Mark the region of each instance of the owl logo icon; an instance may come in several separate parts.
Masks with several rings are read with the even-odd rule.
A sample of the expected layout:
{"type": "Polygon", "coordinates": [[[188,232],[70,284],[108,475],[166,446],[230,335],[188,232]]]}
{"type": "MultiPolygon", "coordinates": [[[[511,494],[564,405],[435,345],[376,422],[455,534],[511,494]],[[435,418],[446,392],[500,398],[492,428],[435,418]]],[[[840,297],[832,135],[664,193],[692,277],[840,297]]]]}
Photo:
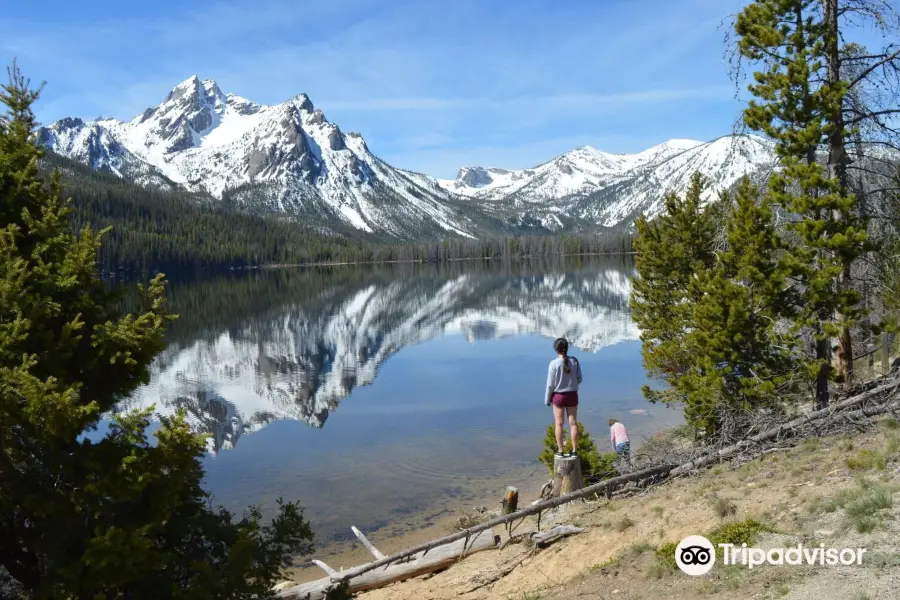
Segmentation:
{"type": "Polygon", "coordinates": [[[706,537],[694,535],[696,536],[689,536],[681,541],[676,548],[675,553],[676,563],[680,570],[689,575],[694,576],[698,576],[703,575],[710,571],[715,562],[715,549],[712,543],[706,537]]]}

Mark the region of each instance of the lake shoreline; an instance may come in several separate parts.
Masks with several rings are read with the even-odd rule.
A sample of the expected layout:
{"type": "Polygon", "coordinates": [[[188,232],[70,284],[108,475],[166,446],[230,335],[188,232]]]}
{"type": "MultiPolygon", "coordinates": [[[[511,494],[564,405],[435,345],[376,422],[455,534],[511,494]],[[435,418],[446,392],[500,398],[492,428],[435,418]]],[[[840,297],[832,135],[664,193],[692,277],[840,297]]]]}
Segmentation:
{"type": "Polygon", "coordinates": [[[439,260],[410,259],[406,260],[367,261],[324,262],[302,263],[280,263],[242,267],[233,267],[231,271],[241,271],[296,268],[346,266],[356,266],[402,264],[438,265],[443,263],[483,261],[488,262],[502,261],[513,262],[553,259],[563,259],[581,257],[601,257],[634,256],[637,252],[610,252],[608,253],[585,253],[544,256],[491,257],[474,257],[450,258],[439,260]]]}
{"type": "MultiPolygon", "coordinates": [[[[519,507],[526,506],[539,497],[540,489],[550,476],[548,471],[545,479],[536,473],[532,467],[513,471],[496,479],[496,492],[484,492],[476,495],[477,500],[466,503],[451,503],[436,514],[432,511],[410,515],[406,523],[392,523],[371,532],[360,526],[363,532],[382,553],[388,555],[430,540],[440,538],[456,530],[454,526],[465,511],[483,507],[488,511],[499,508],[506,487],[512,480],[519,491],[519,507]],[[531,472],[524,481],[514,474],[524,475],[523,471],[531,472]],[[405,531],[397,530],[405,526],[405,531]]],[[[297,565],[289,570],[289,579],[297,583],[305,583],[324,577],[321,569],[309,562],[315,558],[338,570],[349,568],[372,561],[372,556],[362,545],[353,539],[346,542],[332,542],[324,544],[321,550],[299,560],[297,565]]],[[[349,534],[351,525],[359,525],[347,522],[346,529],[349,534]]]]}
{"type": "MultiPolygon", "coordinates": [[[[405,522],[391,522],[370,532],[356,523],[347,523],[346,528],[349,533],[351,525],[358,526],[374,545],[385,555],[390,555],[425,542],[440,538],[458,530],[456,526],[460,517],[469,512],[484,508],[486,512],[499,509],[507,486],[511,485],[519,490],[519,509],[527,507],[540,498],[541,489],[552,476],[544,464],[522,467],[498,474],[489,486],[475,486],[469,489],[478,490],[473,500],[466,502],[448,502],[436,514],[434,509],[411,514],[405,522]]],[[[371,561],[372,555],[354,538],[343,542],[326,542],[311,555],[300,559],[299,563],[288,571],[289,579],[299,584],[323,578],[323,572],[310,561],[317,559],[338,570],[351,568],[371,561]]],[[[649,437],[671,434],[681,426],[670,423],[663,427],[645,431],[640,428],[631,433],[634,445],[632,452],[636,453],[649,437]]],[[[603,435],[591,436],[601,453],[607,451],[603,441],[607,436],[604,430],[603,435]]],[[[648,416],[649,409],[638,409],[630,411],[631,417],[648,416]]]]}

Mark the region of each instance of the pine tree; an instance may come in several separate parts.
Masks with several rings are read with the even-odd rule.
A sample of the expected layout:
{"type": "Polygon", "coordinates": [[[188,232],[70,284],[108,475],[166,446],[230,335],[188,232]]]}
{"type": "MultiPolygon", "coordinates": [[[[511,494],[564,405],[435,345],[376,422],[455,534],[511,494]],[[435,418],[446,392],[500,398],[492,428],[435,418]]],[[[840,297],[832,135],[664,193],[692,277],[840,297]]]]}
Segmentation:
{"type": "Polygon", "coordinates": [[[842,375],[847,377],[852,359],[848,329],[862,314],[859,295],[848,283],[851,265],[867,248],[866,224],[856,209],[856,198],[847,191],[835,169],[826,170],[817,160],[817,151],[831,140],[830,148],[837,147],[836,138],[848,135],[840,119],[847,87],[838,77],[829,77],[827,65],[838,36],[835,23],[825,19],[819,0],[758,0],[743,9],[737,18],[738,50],[742,56],[759,64],[762,70],[753,73],[755,82],[748,88],[755,97],[744,112],[744,121],[750,128],[764,133],[775,141],[782,170],[770,179],[770,201],[797,217],[788,221],[787,233],[792,241],[787,264],[804,297],[796,324],[810,329],[815,339],[815,359],[808,366],[816,381],[816,405],[821,408],[829,403],[828,381],[831,374],[830,338],[839,336],[843,348],[842,375]]]}
{"type": "Polygon", "coordinates": [[[120,416],[98,442],[82,436],[148,377],[147,365],[163,347],[164,327],[173,317],[166,312],[161,275],[140,291],[140,311],[121,315],[116,308],[121,293],[102,284],[95,265],[103,236],[86,226],[75,236],[69,226],[70,203],[62,199],[58,173],[45,185],[37,170],[41,152],[34,139],[35,121],[30,107],[39,98],[13,64],[0,96],[9,113],[0,120],[0,490],[0,590],[13,588],[29,598],[265,598],[294,553],[310,552],[311,532],[297,504],[284,504],[271,524],[263,527],[260,511],[252,509],[238,522],[226,510],[210,508],[208,495],[201,487],[204,440],[191,432],[182,415],[163,420],[154,445],[148,438],[149,412],[120,416]]]}
{"type": "Polygon", "coordinates": [[[694,358],[696,368],[686,373],[683,381],[676,382],[691,399],[686,414],[688,421],[708,432],[722,433],[723,419],[737,417],[762,407],[777,407],[782,403],[781,396],[794,390],[796,382],[795,372],[797,354],[792,335],[779,335],[777,324],[793,307],[794,292],[787,284],[787,270],[780,259],[781,243],[775,232],[773,211],[766,197],[761,197],[757,187],[744,177],[732,198],[725,198],[726,249],[718,253],[713,267],[699,274],[697,284],[702,294],[691,310],[692,329],[685,339],[685,347],[694,358]]]}
{"type": "Polygon", "coordinates": [[[668,386],[662,390],[643,390],[648,400],[682,404],[688,424],[703,435],[723,434],[722,427],[752,410],[778,404],[777,393],[792,389],[796,353],[790,337],[779,335],[775,324],[792,306],[793,292],[786,282],[787,270],[779,257],[781,246],[774,228],[772,207],[749,180],[743,179],[734,195],[725,194],[702,211],[700,204],[702,186],[698,175],[683,201],[669,196],[665,213],[653,222],[639,221],[636,243],[639,278],[635,280],[632,301],[633,318],[642,330],[643,356],[650,376],[663,379],[668,386]],[[724,228],[724,236],[717,234],[720,227],[724,228]]]}
{"type": "MultiPolygon", "coordinates": [[[[715,228],[712,215],[701,210],[703,182],[699,174],[693,177],[688,191],[683,200],[673,193],[666,196],[663,213],[651,222],[642,217],[636,223],[637,236],[634,242],[637,270],[640,276],[634,280],[630,302],[633,319],[641,330],[642,354],[645,367],[650,377],[663,379],[670,383],[677,380],[695,366],[695,362],[686,344],[686,338],[692,327],[692,308],[702,295],[702,290],[697,286],[698,276],[712,267],[715,257],[714,250],[715,228]]],[[[687,401],[683,391],[673,387],[656,391],[645,385],[642,392],[649,401],[670,403],[687,401]]]]}

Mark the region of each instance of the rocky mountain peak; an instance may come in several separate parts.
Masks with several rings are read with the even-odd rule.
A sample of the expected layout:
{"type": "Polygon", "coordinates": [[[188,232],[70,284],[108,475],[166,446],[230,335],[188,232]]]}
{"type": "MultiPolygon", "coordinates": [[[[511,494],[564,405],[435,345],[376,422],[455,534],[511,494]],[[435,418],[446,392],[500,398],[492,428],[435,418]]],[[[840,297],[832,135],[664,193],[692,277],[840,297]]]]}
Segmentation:
{"type": "Polygon", "coordinates": [[[311,100],[305,93],[301,93],[294,97],[290,102],[297,107],[301,111],[311,112],[315,110],[315,108],[311,100]]]}
{"type": "Polygon", "coordinates": [[[493,181],[487,168],[477,166],[473,167],[467,166],[463,166],[457,173],[456,181],[464,185],[471,187],[481,187],[489,184],[493,181]]]}

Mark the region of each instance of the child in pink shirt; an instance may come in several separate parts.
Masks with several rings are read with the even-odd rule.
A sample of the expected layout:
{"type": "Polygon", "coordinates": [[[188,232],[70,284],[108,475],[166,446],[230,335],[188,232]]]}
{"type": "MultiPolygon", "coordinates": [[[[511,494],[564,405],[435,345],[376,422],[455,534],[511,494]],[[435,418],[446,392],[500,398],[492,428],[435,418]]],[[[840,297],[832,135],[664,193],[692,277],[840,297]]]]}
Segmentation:
{"type": "Polygon", "coordinates": [[[608,422],[610,426],[610,438],[612,446],[618,455],[624,458],[631,466],[630,443],[626,429],[624,425],[612,417],[608,422]]]}

